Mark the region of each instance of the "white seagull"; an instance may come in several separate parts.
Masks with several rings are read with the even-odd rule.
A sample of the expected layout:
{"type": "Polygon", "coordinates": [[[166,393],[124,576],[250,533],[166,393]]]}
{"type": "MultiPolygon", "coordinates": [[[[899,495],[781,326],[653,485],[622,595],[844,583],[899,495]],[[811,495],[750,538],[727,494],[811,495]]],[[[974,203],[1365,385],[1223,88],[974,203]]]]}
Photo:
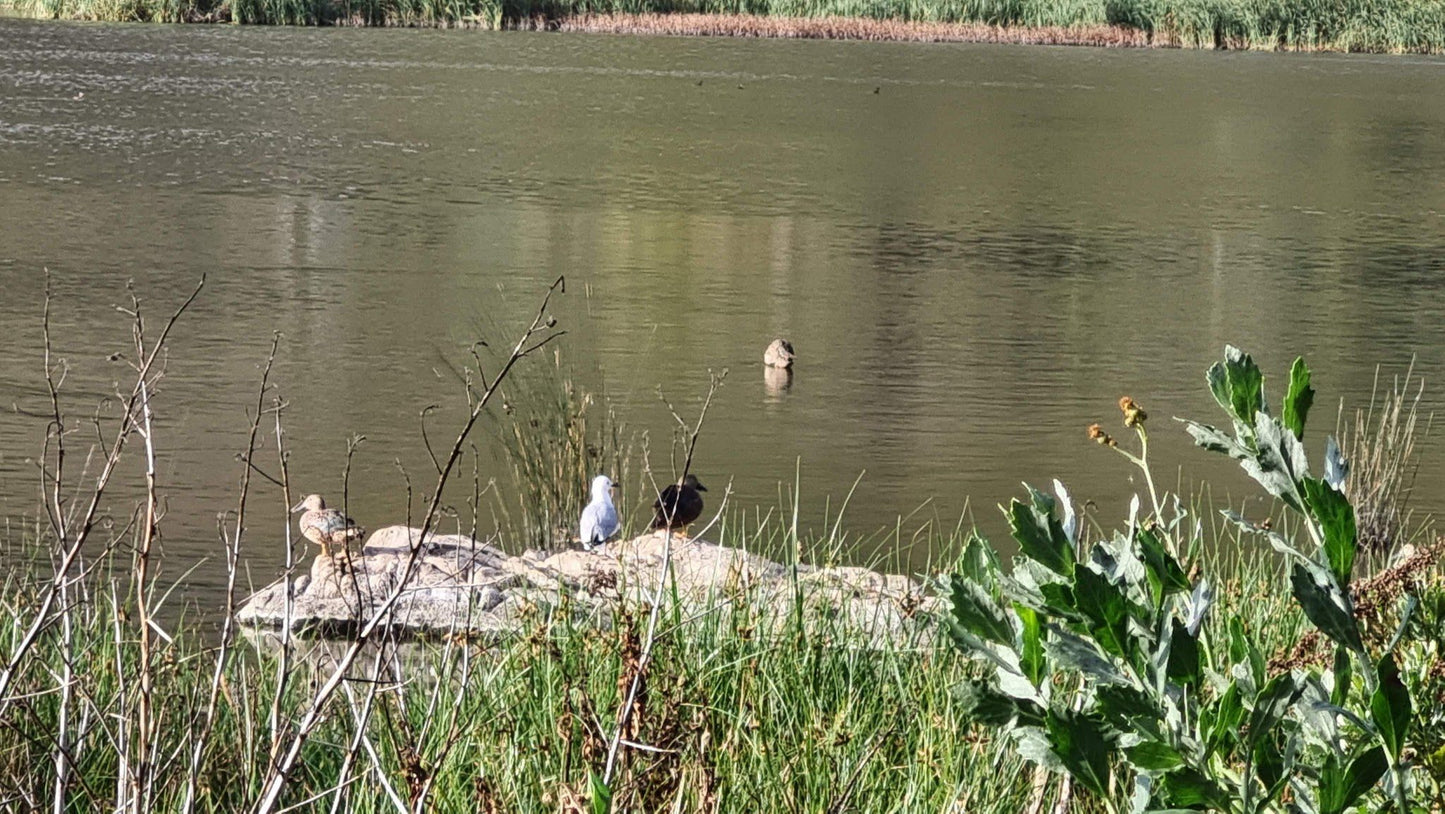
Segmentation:
{"type": "Polygon", "coordinates": [[[620,529],[620,521],[610,493],[614,485],[606,475],[598,475],[591,482],[591,501],[583,510],[580,521],[580,535],[583,548],[589,551],[602,544],[620,529]]]}

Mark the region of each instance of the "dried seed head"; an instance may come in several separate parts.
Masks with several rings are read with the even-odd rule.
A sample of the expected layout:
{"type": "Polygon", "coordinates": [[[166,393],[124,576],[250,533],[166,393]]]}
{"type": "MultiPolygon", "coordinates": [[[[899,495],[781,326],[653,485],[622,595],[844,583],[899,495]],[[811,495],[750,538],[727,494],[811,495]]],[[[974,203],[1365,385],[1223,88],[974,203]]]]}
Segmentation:
{"type": "Polygon", "coordinates": [[[1123,396],[1119,402],[1119,406],[1124,415],[1124,423],[1126,427],[1136,427],[1142,425],[1147,419],[1147,413],[1129,396],[1123,396]]]}
{"type": "Polygon", "coordinates": [[[1115,440],[1105,432],[1099,424],[1096,423],[1089,426],[1088,431],[1088,437],[1101,445],[1106,446],[1113,447],[1117,445],[1115,440]]]}

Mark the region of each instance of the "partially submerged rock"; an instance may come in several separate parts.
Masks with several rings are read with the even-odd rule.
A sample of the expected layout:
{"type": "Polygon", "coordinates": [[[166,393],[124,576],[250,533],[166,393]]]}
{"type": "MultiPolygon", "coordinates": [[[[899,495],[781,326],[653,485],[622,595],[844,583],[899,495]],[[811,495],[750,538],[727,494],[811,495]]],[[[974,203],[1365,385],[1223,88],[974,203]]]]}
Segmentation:
{"type": "MultiPolygon", "coordinates": [[[[403,591],[384,624],[403,631],[441,633],[501,633],[518,629],[539,614],[566,612],[605,626],[616,607],[651,602],[669,541],[665,532],[650,533],[591,552],[577,550],[509,556],[496,547],[463,536],[431,534],[418,546],[420,530],[395,525],[376,531],[359,552],[317,558],[309,572],[290,580],[283,578],[252,595],[236,616],[243,625],[283,628],[289,617],[295,628],[327,633],[354,630],[373,616],[400,583],[403,591]]],[[[671,569],[663,599],[680,603],[688,616],[730,603],[747,603],[783,618],[801,601],[805,621],[812,630],[826,624],[847,626],[876,644],[914,639],[914,618],[927,618],[935,602],[910,578],[851,567],[785,566],[745,551],[673,535],[670,544],[671,569]]]]}

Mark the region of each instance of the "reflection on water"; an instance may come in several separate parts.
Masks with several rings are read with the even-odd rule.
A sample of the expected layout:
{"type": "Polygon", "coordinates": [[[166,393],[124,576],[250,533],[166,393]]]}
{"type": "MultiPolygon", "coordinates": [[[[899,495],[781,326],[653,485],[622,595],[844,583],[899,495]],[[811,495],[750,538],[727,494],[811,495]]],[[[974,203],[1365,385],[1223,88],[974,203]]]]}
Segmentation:
{"type": "MultiPolygon", "coordinates": [[[[461,388],[441,362],[525,319],[546,282],[565,273],[563,360],[662,449],[673,425],[663,400],[694,411],[713,371],[732,368],[700,444],[697,470],[706,482],[732,483],[738,506],[774,506],[801,463],[803,524],[816,525],[863,471],[847,525],[866,532],[909,512],[952,526],[969,501],[989,534],[1003,538],[994,504],[1057,475],[1110,519],[1134,488],[1126,464],[1086,443],[1086,425],[1117,420],[1116,399],[1128,392],[1153,414],[1161,480],[1210,478],[1231,495],[1254,494],[1225,464],[1192,452],[1169,416],[1215,417],[1201,374],[1227,341],[1252,349],[1277,382],[1296,352],[1316,366],[1318,447],[1336,398],[1364,405],[1378,364],[1389,378],[1411,360],[1432,384],[1445,366],[1440,277],[1445,268],[1444,61],[1424,59],[458,33],[68,25],[0,21],[0,322],[8,333],[0,380],[0,508],[8,515],[31,510],[45,405],[38,330],[45,268],[53,275],[58,350],[72,361],[72,405],[89,405],[111,393],[120,374],[105,358],[128,340],[126,318],[113,310],[130,278],[159,312],[208,274],[207,290],[178,332],[159,402],[166,556],[187,565],[213,552],[215,514],[232,507],[253,393],[273,330],[284,335],[277,369],[298,492],[338,493],[348,438],[365,435],[350,477],[351,514],[370,527],[405,517],[403,467],[416,483],[431,467],[418,435],[422,410],[442,403],[430,426],[455,419],[461,388]],[[783,334],[805,352],[796,376],[756,375],[762,348],[783,334]]],[[[254,580],[267,581],[281,561],[279,499],[255,508],[247,557],[254,580]]],[[[1421,471],[1418,504],[1434,509],[1445,475],[1433,457],[1421,471]]],[[[214,559],[188,579],[203,592],[220,580],[214,559]]]]}
{"type": "Polygon", "coordinates": [[[783,399],[792,386],[793,372],[792,368],[780,368],[769,366],[763,366],[764,387],[769,397],[769,403],[781,403],[783,399]]]}

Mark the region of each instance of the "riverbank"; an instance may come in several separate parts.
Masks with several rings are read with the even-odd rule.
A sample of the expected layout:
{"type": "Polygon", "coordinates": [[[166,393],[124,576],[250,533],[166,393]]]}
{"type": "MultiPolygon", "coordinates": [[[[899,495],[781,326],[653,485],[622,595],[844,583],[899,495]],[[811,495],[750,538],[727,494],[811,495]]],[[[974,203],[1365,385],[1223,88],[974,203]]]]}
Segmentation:
{"type": "MultiPolygon", "coordinates": [[[[856,539],[837,520],[820,536],[800,532],[797,510],[749,514],[720,486],[715,514],[686,542],[670,534],[623,535],[600,551],[508,556],[505,534],[478,539],[483,489],[472,432],[511,371],[562,335],[552,309],[558,278],[492,377],[479,352],[468,374],[470,411],[436,472],[427,506],[354,550],[333,544],[325,557],[261,510],[296,506],[273,345],[257,384],[234,510],[218,514],[215,551],[228,569],[218,632],[165,609],[188,564],[165,553],[167,493],[150,476],[139,503],[113,475],[154,457],[172,405],[155,367],[174,325],[203,292],[200,283],[157,334],[134,307],[135,381],[117,413],[97,410],[85,474],[65,468],[88,437],[54,430],[74,425],[46,354],[54,413],[40,465],[46,491],[20,538],[0,534],[32,563],[0,576],[0,810],[254,811],[700,812],[890,811],[963,812],[1178,810],[1196,806],[1251,812],[1409,810],[1445,785],[1445,677],[1437,655],[1445,648],[1444,541],[1407,513],[1417,410],[1397,384],[1339,445],[1330,439],[1310,476],[1305,420],[1316,395],[1304,360],[1295,360],[1275,419],[1253,358],[1230,346],[1206,378],[1234,433],[1189,421],[1196,444],[1239,460],[1270,497],[1221,514],[1203,497],[1160,492],[1149,461],[1148,413],[1131,396],[1118,399],[1121,418],[1076,433],[1077,454],[1123,457],[1139,495],[1117,525],[1055,480],[1049,493],[1028,487],[1004,509],[1017,555],[1006,572],[996,546],[964,525],[895,526],[882,551],[918,546],[938,556],[913,575],[876,560],[868,570],[836,566],[856,539]],[[253,549],[276,555],[280,578],[236,614],[253,549]],[[345,622],[339,641],[311,638],[327,619],[345,622]],[[401,639],[402,626],[427,630],[421,642],[401,639]],[[451,480],[471,468],[470,496],[451,480]]],[[[576,473],[608,469],[655,495],[651,460],[605,462],[599,427],[554,398],[555,426],[504,409],[522,435],[508,454],[536,458],[523,467],[538,525],[512,535],[508,549],[578,514],[576,473]]],[[[721,378],[715,377],[686,443],[686,472],[721,378]]],[[[187,480],[166,455],[156,468],[187,480]]],[[[341,480],[350,483],[353,444],[341,480]]]]}
{"type": "Polygon", "coordinates": [[[1220,0],[1009,0],[822,0],[760,0],[744,5],[711,0],[683,3],[655,0],[639,11],[638,5],[577,0],[0,0],[0,16],[98,21],[221,22],[253,24],[466,28],[656,35],[1148,47],[1244,50],[1445,54],[1445,0],[1351,0],[1325,5],[1295,1],[1249,0],[1231,3],[1220,0]]]}

